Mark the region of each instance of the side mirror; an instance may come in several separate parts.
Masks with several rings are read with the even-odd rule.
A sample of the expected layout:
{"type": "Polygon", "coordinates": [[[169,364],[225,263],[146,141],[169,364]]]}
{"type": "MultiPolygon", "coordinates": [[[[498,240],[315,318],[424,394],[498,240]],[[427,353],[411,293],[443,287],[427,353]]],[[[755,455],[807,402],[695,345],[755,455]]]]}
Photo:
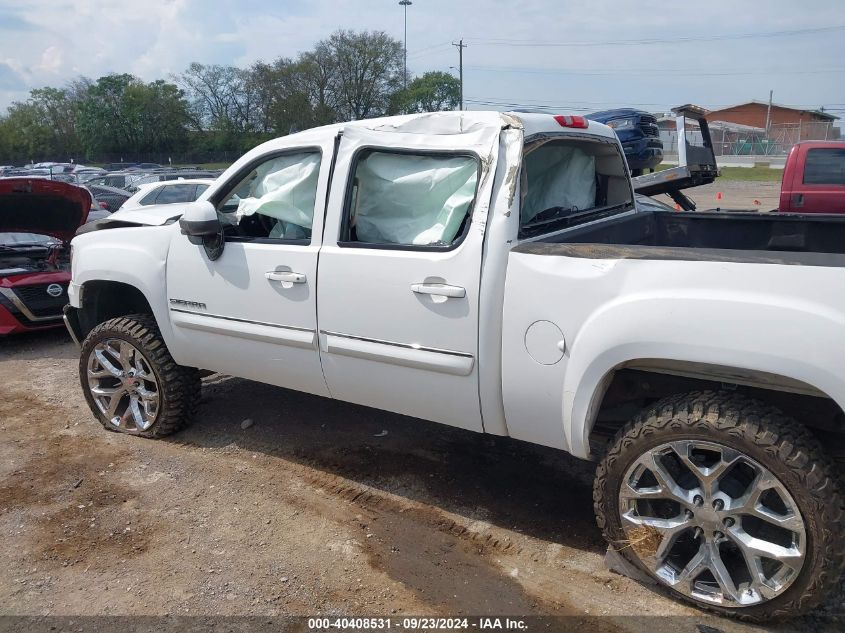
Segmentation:
{"type": "Polygon", "coordinates": [[[187,236],[191,243],[204,246],[207,256],[212,260],[218,259],[222,254],[224,242],[222,227],[213,204],[207,201],[199,201],[189,204],[179,222],[182,234],[187,236]]]}
{"type": "Polygon", "coordinates": [[[220,230],[221,226],[214,206],[209,201],[202,201],[192,203],[188,205],[179,222],[182,234],[190,237],[195,237],[202,238],[216,235],[220,230]]]}

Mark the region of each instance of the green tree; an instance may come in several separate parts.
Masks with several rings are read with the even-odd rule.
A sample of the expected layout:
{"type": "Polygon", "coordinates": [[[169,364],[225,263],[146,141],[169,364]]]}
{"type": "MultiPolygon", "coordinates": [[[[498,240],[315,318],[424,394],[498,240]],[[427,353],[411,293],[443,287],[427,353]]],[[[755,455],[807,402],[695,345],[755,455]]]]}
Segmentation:
{"type": "Polygon", "coordinates": [[[460,102],[460,81],[449,73],[438,71],[432,71],[414,79],[405,90],[397,92],[393,101],[392,110],[396,112],[412,113],[417,112],[432,112],[456,109],[460,102]]]}
{"type": "Polygon", "coordinates": [[[181,90],[175,85],[159,80],[147,84],[129,74],[112,75],[100,78],[88,87],[85,97],[81,101],[79,113],[79,130],[88,150],[95,153],[118,153],[130,155],[142,153],[171,151],[178,148],[185,137],[188,120],[188,105],[181,90]]]}

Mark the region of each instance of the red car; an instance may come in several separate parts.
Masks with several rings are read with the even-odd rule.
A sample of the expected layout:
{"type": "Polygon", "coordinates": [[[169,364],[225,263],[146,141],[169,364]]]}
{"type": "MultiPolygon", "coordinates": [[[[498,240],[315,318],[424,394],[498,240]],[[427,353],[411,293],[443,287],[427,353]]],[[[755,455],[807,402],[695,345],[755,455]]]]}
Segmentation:
{"type": "Polygon", "coordinates": [[[801,213],[830,213],[841,214],[845,213],[845,141],[804,141],[794,145],[788,156],[785,166],[782,182],[779,208],[780,212],[801,213]]]}
{"type": "Polygon", "coordinates": [[[63,308],[67,301],[67,287],[70,280],[70,252],[69,243],[76,231],[86,220],[92,205],[91,195],[84,189],[71,184],[43,179],[27,178],[0,179],[0,336],[63,326],[63,308]]]}

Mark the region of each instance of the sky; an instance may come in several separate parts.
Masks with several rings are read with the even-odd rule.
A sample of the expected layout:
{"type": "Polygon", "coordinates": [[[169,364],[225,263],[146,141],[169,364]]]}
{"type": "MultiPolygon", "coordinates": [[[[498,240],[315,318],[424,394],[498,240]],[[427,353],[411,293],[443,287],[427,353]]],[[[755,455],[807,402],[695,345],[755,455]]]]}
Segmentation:
{"type": "MultiPolygon", "coordinates": [[[[458,51],[451,43],[464,39],[464,95],[468,109],[545,108],[578,113],[629,105],[656,112],[689,102],[712,108],[740,103],[751,99],[766,100],[773,89],[775,103],[815,109],[822,106],[845,119],[845,0],[711,0],[707,3],[612,0],[571,1],[567,0],[415,0],[407,9],[408,68],[415,75],[434,69],[457,73],[458,51]]],[[[80,75],[95,78],[111,72],[130,72],[148,81],[180,72],[192,62],[243,65],[297,55],[337,29],[383,30],[402,41],[404,12],[397,0],[0,0],[0,112],[15,100],[24,100],[32,87],[61,86],[80,75]]]]}

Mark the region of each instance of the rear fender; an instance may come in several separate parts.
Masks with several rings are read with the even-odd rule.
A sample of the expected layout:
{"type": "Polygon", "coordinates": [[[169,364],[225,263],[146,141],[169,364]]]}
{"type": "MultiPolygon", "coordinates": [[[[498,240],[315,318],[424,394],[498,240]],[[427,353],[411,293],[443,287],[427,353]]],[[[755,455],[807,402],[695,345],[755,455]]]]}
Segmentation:
{"type": "Polygon", "coordinates": [[[659,370],[661,366],[721,367],[724,373],[711,377],[715,380],[729,379],[740,384],[759,380],[763,387],[799,391],[830,396],[841,408],[845,400],[845,380],[839,375],[837,357],[845,326],[843,316],[822,305],[774,296],[761,303],[761,297],[684,297],[641,296],[628,298],[609,304],[592,316],[579,333],[573,345],[564,381],[564,429],[571,452],[580,457],[589,457],[589,436],[605,390],[616,369],[640,365],[659,370]],[[795,329],[797,323],[804,336],[795,329]]]}

